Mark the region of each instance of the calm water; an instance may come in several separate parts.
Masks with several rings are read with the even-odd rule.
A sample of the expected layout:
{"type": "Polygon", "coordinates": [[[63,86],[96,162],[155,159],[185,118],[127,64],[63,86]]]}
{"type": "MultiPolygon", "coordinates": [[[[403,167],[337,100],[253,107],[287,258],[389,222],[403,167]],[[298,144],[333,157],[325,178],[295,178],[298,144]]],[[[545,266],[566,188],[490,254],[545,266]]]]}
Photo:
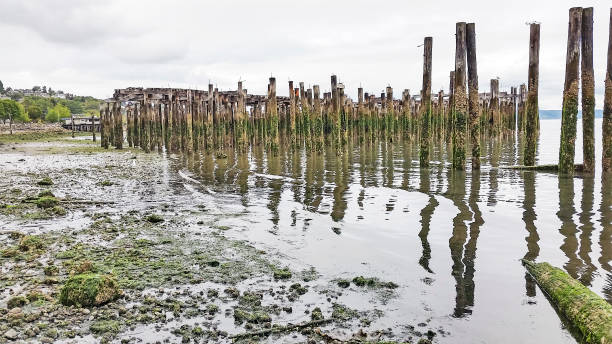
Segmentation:
{"type": "MultiPolygon", "coordinates": [[[[521,163],[522,142],[513,136],[483,142],[483,167],[480,172],[453,172],[449,166],[450,148],[438,143],[433,150],[432,168],[425,170],[418,169],[418,144],[407,142],[350,143],[339,157],[334,149],[310,156],[301,150],[284,150],[276,157],[267,156],[260,147],[240,156],[228,151],[228,158],[217,160],[211,155],[171,156],[171,164],[189,185],[196,185],[194,195],[208,202],[211,211],[226,214],[220,224],[230,226],[229,235],[250,240],[269,249],[283,253],[296,262],[313,266],[326,278],[352,277],[356,275],[375,276],[400,284],[399,297],[387,301],[385,313],[373,326],[383,328],[429,321],[429,327],[442,327],[451,334],[439,342],[527,343],[571,343],[575,341],[546,299],[521,266],[520,258],[547,261],[563,269],[612,303],[612,180],[602,181],[599,169],[594,177],[559,178],[556,174],[514,171],[496,168],[521,163]]],[[[560,120],[543,120],[538,151],[538,163],[557,163],[560,120]]],[[[601,158],[601,119],[596,119],[597,157],[601,158]]],[[[576,150],[576,162],[582,161],[579,133],[576,150]]],[[[364,300],[340,300],[350,305],[364,300]]]]}

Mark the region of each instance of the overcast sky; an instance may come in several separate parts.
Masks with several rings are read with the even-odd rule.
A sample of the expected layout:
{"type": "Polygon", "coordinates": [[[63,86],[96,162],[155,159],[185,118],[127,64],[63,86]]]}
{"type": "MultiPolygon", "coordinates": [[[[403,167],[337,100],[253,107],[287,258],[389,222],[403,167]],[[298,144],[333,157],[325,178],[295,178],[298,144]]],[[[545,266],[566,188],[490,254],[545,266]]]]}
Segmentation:
{"type": "Polygon", "coordinates": [[[287,95],[287,80],[304,81],[306,85],[320,84],[322,91],[330,88],[330,76],[333,72],[345,85],[347,93],[354,98],[360,84],[367,91],[378,94],[389,84],[398,98],[405,87],[417,95],[420,89],[422,73],[422,43],[425,36],[433,36],[433,90],[448,89],[448,72],[454,68],[455,22],[476,22],[478,71],[481,91],[488,91],[491,78],[499,77],[501,91],[527,81],[529,27],[526,22],[541,21],[540,82],[540,109],[561,109],[567,35],[568,9],[572,6],[594,6],[594,54],[597,109],[602,107],[611,1],[463,1],[314,1],[173,1],[1,0],[0,6],[0,77],[6,87],[28,88],[34,85],[46,85],[76,94],[110,97],[115,89],[129,86],[206,88],[209,80],[223,90],[235,89],[238,80],[243,79],[250,93],[264,94],[270,75],[276,76],[278,95],[287,95]]]}

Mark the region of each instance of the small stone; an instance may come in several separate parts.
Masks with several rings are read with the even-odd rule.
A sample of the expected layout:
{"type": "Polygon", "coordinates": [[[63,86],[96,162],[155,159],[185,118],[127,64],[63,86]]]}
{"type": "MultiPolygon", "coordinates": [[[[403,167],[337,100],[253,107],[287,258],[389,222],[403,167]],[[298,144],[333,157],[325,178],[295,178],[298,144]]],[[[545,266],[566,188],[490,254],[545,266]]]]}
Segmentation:
{"type": "Polygon", "coordinates": [[[6,339],[13,340],[17,339],[18,335],[18,333],[13,329],[8,329],[10,330],[6,331],[4,335],[6,339]]]}

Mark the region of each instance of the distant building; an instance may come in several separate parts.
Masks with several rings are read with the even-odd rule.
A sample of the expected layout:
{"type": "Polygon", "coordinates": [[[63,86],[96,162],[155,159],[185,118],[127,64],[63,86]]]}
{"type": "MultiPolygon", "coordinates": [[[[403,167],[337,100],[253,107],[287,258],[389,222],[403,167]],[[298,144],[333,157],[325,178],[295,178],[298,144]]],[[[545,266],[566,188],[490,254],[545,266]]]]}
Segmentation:
{"type": "MultiPolygon", "coordinates": [[[[100,131],[100,119],[97,117],[93,117],[93,123],[92,121],[92,117],[86,117],[82,115],[78,115],[73,117],[74,121],[74,131],[81,131],[92,132],[92,126],[95,126],[95,131],[98,132],[100,131]]],[[[69,118],[64,118],[60,119],[63,128],[70,130],[72,130],[72,118],[68,117],[69,118]]]]}

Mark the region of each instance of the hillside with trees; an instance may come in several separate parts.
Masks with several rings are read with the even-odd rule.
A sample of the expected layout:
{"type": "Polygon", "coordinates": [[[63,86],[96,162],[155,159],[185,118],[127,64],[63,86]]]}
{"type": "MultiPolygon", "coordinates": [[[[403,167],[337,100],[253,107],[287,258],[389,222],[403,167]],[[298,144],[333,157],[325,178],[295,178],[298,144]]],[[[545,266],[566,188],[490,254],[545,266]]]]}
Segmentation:
{"type": "Polygon", "coordinates": [[[0,80],[0,97],[2,101],[3,108],[7,108],[11,110],[0,109],[0,120],[7,121],[12,117],[14,122],[45,121],[56,122],[71,115],[99,116],[99,107],[102,101],[90,96],[79,96],[54,90],[50,87],[44,86],[35,86],[30,89],[14,89],[6,86],[0,80]]]}

